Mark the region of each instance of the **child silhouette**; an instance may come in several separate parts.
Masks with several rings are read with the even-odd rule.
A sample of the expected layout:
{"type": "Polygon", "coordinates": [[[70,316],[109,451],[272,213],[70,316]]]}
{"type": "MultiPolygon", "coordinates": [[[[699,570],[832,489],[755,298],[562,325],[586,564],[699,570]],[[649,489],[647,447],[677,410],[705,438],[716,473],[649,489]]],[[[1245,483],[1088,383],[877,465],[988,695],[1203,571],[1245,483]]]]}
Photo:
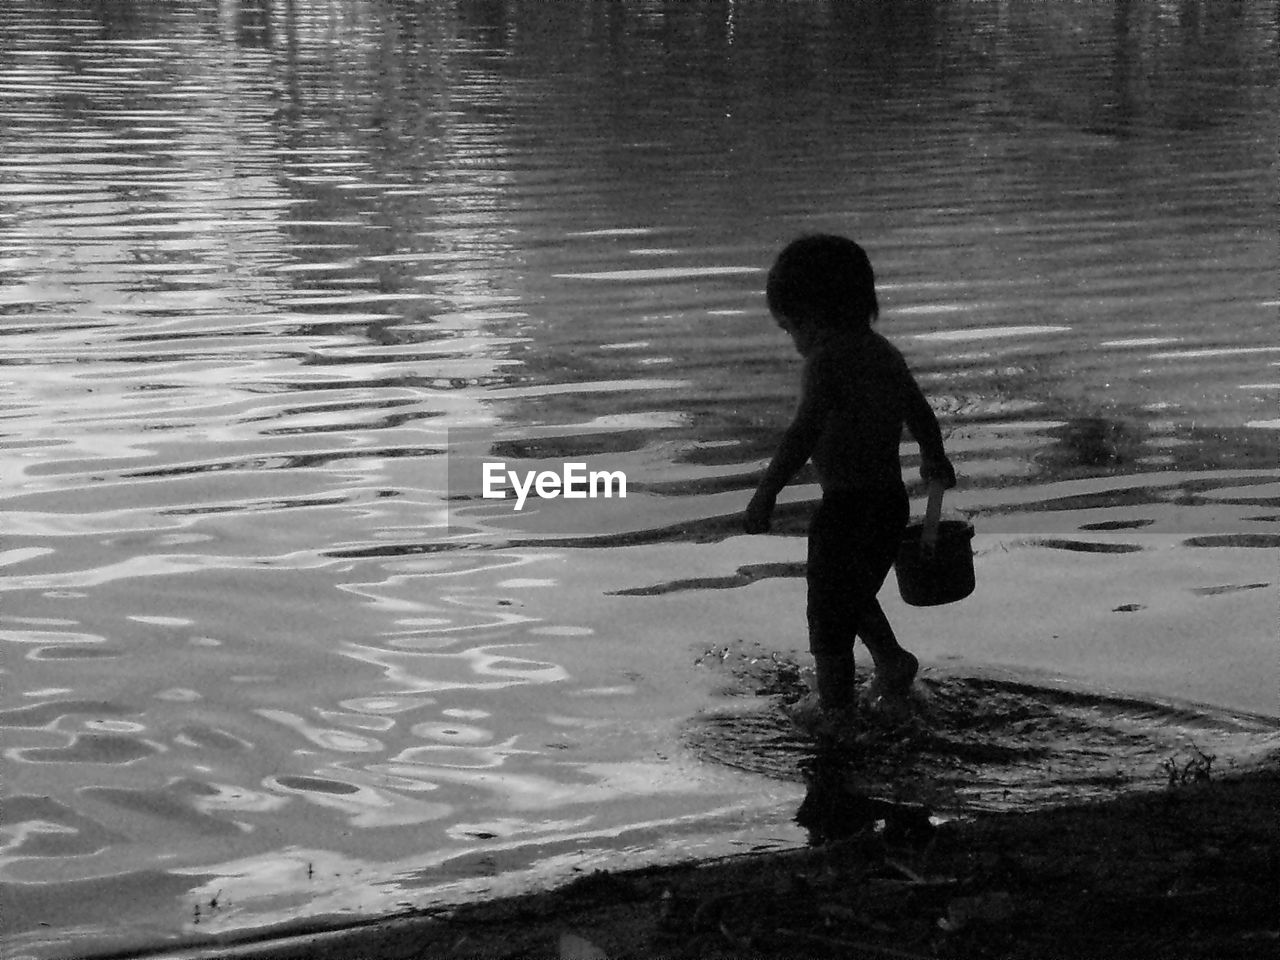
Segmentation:
{"type": "Polygon", "coordinates": [[[808,527],[807,614],[810,650],[814,657],[820,706],[825,710],[847,708],[854,698],[854,638],[861,637],[875,662],[872,689],[877,696],[901,696],[909,692],[919,666],[917,658],[900,645],[876,597],[897,555],[910,510],[898,452],[905,424],[921,449],[923,480],[955,486],[955,472],[945,453],[937,420],[899,351],[871,328],[879,313],[873,269],[863,248],[848,238],[818,233],[796,239],[780,253],[767,278],[766,297],[773,318],[791,337],[804,362],[799,405],[743,516],[746,533],[767,533],[777,495],[803,464],[812,459],[821,486],[823,498],[808,527]]]}

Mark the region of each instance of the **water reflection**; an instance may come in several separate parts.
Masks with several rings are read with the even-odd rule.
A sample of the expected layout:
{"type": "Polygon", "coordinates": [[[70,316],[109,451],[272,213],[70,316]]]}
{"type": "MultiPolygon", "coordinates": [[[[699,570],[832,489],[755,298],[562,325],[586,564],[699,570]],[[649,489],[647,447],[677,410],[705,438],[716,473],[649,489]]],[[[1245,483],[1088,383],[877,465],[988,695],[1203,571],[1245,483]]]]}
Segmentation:
{"type": "MultiPolygon", "coordinates": [[[[817,225],[863,238],[883,280],[884,330],[902,345],[937,406],[966,481],[955,502],[976,514],[988,577],[1036,592],[1032,573],[1060,588],[1089,560],[1092,592],[1076,608],[1090,632],[1047,645],[1002,628],[967,652],[1237,705],[1270,704],[1260,548],[1275,545],[1273,234],[1276,24],[1264,2],[818,4],[814,3],[229,0],[204,7],[124,0],[13,0],[0,11],[0,464],[4,479],[5,792],[0,808],[7,924],[54,955],[102,943],[100,928],[177,931],[199,892],[201,929],[394,903],[450,882],[636,848],[687,852],[775,790],[688,761],[672,729],[708,702],[689,672],[692,647],[752,631],[789,643],[799,568],[792,538],[745,543],[736,516],[793,400],[797,363],[761,308],[761,272],[784,239],[817,225]],[[634,496],[580,513],[512,514],[451,494],[450,470],[492,455],[521,468],[592,456],[626,472],[634,496]],[[1233,653],[1207,665],[1191,635],[1211,630],[1233,653]],[[232,883],[238,907],[206,909],[232,883]]],[[[801,533],[814,487],[802,483],[780,509],[780,531],[801,533]]]]}
{"type": "Polygon", "coordinates": [[[1142,446],[1133,425],[1094,417],[1073,421],[1063,425],[1057,432],[1058,440],[1056,468],[1065,472],[1073,468],[1083,468],[1087,471],[1133,469],[1136,451],[1142,446]]]}

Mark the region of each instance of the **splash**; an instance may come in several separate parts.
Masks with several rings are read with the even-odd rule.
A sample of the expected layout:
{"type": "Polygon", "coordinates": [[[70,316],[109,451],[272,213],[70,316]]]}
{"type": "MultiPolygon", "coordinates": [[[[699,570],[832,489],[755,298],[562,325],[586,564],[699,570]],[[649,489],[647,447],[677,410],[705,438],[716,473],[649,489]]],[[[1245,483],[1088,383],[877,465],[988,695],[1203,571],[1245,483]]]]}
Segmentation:
{"type": "Polygon", "coordinates": [[[860,792],[961,812],[1024,810],[1111,797],[1134,790],[1152,788],[1193,771],[1219,770],[1248,763],[1280,748],[1280,720],[1192,705],[1078,690],[1056,682],[999,674],[965,675],[926,671],[918,681],[912,710],[895,718],[876,717],[863,705],[839,723],[817,727],[803,718],[807,671],[783,655],[756,657],[741,649],[727,649],[706,657],[734,675],[738,696],[694,720],[685,730],[685,741],[705,760],[782,780],[811,780],[834,769],[860,792]]]}

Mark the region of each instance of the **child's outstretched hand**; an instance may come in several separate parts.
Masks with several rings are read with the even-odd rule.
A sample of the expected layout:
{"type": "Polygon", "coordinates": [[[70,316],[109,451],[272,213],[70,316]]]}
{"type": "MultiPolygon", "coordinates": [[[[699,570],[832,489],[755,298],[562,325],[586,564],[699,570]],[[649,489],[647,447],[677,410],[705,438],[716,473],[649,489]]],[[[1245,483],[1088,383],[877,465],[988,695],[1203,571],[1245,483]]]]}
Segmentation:
{"type": "Polygon", "coordinates": [[[746,533],[751,534],[767,533],[770,529],[770,521],[774,506],[774,498],[758,491],[753,497],[744,513],[743,526],[746,533]]]}
{"type": "Polygon", "coordinates": [[[936,481],[941,482],[946,490],[955,487],[957,482],[955,471],[949,459],[944,456],[939,459],[927,459],[922,461],[920,471],[922,479],[927,483],[936,481]]]}

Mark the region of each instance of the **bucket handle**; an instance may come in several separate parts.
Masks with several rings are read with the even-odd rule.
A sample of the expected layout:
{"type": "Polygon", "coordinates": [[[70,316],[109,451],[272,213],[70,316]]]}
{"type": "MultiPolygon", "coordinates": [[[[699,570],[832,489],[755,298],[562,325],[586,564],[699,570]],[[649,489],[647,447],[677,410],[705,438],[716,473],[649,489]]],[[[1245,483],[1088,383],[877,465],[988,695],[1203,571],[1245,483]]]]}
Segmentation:
{"type": "Polygon", "coordinates": [[[930,482],[928,489],[928,498],[923,529],[921,536],[921,547],[923,552],[928,555],[932,555],[936,549],[939,530],[943,496],[945,488],[941,481],[934,480],[930,482]]]}

